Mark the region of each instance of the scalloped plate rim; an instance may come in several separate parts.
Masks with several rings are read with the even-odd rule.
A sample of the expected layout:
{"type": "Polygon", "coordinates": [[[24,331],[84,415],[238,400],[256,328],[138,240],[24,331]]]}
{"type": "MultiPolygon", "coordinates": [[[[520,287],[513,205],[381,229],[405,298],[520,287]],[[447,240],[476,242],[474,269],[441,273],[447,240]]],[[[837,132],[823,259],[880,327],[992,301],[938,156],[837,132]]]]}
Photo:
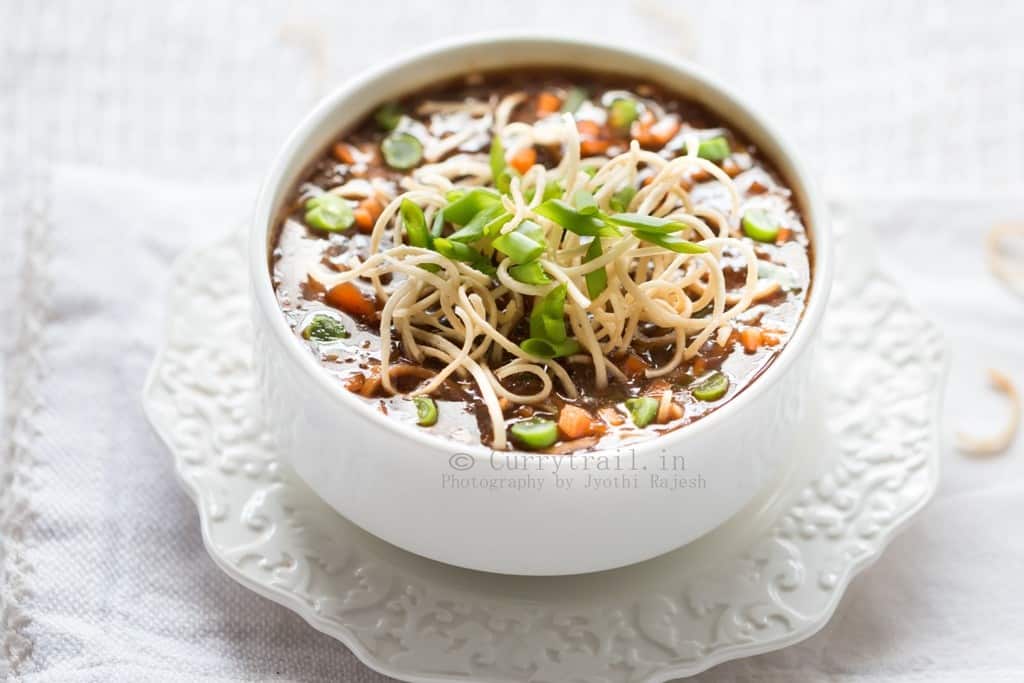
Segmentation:
{"type": "MultiPolygon", "coordinates": [[[[932,397],[930,431],[935,447],[929,449],[926,459],[928,473],[927,490],[898,517],[868,552],[845,565],[823,610],[818,615],[809,615],[808,623],[788,634],[755,643],[734,644],[705,656],[693,663],[653,672],[643,683],[664,683],[697,675],[723,663],[776,651],[804,641],[820,632],[830,621],[853,580],[876,562],[908,525],[934,498],[941,477],[940,424],[945,389],[951,361],[950,343],[946,335],[940,334],[942,353],[934,385],[930,390],[932,397]]],[[[466,677],[450,675],[426,675],[393,669],[365,648],[353,633],[323,620],[309,606],[290,594],[254,580],[223,561],[214,547],[210,535],[210,519],[202,492],[183,472],[181,459],[177,457],[171,441],[148,399],[153,391],[168,347],[170,324],[169,318],[164,325],[157,350],[147,373],[140,396],[144,414],[151,427],[173,457],[175,477],[198,509],[203,546],[218,568],[237,583],[297,614],[317,631],[339,641],[365,665],[380,674],[411,683],[465,683],[466,677]]],[[[223,238],[187,250],[177,257],[170,272],[169,281],[173,283],[187,262],[202,252],[223,243],[223,238]]],[[[917,315],[941,331],[933,320],[905,295],[905,291],[885,275],[879,274],[903,294],[904,303],[917,315]]],[[[173,290],[165,295],[165,310],[171,310],[173,290]]]]}

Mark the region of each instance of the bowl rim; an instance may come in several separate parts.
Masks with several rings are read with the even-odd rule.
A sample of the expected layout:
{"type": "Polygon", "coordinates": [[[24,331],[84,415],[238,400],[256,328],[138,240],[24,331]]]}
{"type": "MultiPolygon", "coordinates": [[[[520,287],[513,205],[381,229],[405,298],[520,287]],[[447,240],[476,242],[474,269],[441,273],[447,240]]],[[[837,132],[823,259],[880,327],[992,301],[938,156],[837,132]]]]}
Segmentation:
{"type": "MultiPolygon", "coordinates": [[[[691,61],[616,42],[595,42],[584,38],[533,31],[496,31],[470,34],[431,43],[376,66],[350,78],[320,99],[289,135],[271,165],[260,188],[249,231],[248,260],[251,292],[263,317],[269,320],[273,337],[296,366],[306,373],[337,408],[360,416],[369,423],[394,432],[422,446],[484,458],[496,453],[525,451],[496,451],[480,443],[466,444],[381,414],[374,405],[348,395],[293,333],[277,303],[268,266],[268,235],[275,225],[273,201],[291,163],[307,140],[328,125],[334,111],[344,105],[350,96],[370,84],[411,65],[441,59],[446,53],[464,49],[511,48],[544,43],[557,47],[577,47],[647,61],[685,77],[725,101],[748,117],[779,149],[769,157],[777,165],[788,165],[787,183],[804,191],[803,214],[814,218],[808,224],[814,250],[811,273],[811,288],[804,311],[790,340],[768,366],[729,401],[693,422],[642,441],[621,443],[621,448],[633,449],[637,457],[664,450],[725,423],[777,383],[813,343],[826,309],[833,278],[834,240],[827,210],[819,189],[794,151],[794,147],[766,118],[727,85],[691,61]]],[[[538,64],[603,72],[568,60],[561,62],[557,60],[538,60],[538,64]]],[[[591,453],[568,453],[573,457],[608,452],[605,448],[591,453]]],[[[455,76],[453,72],[437,79],[455,76]]]]}

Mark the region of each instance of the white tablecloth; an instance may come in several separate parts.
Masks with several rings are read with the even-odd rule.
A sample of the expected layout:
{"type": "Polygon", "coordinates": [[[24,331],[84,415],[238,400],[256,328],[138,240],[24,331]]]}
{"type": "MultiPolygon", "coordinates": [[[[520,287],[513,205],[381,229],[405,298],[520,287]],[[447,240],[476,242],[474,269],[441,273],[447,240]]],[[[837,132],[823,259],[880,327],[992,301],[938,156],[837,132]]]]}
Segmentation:
{"type": "MultiPolygon", "coordinates": [[[[137,395],[161,329],[168,266],[178,252],[244,221],[266,162],[319,88],[318,63],[330,83],[396,50],[471,29],[548,28],[691,53],[755,100],[796,141],[831,193],[881,235],[880,261],[946,329],[954,353],[944,428],[996,429],[1007,407],[985,386],[983,368],[1000,367],[1024,387],[1024,302],[1006,292],[983,270],[981,236],[993,220],[1024,215],[1024,50],[1017,34],[1024,21],[1024,4],[915,3],[674,3],[614,2],[587,12],[552,2],[387,4],[344,9],[340,3],[294,5],[289,11],[267,4],[0,3],[0,220],[0,342],[3,391],[0,611],[5,663],[27,680],[383,680],[296,617],[234,585],[215,568],[201,547],[194,509],[171,476],[170,460],[143,422],[137,395]],[[304,48],[288,41],[306,35],[304,48]]],[[[1009,454],[986,462],[969,461],[946,446],[940,496],[874,567],[857,580],[827,629],[799,646],[708,671],[705,680],[1021,680],[1024,676],[1024,543],[1018,528],[1024,512],[1024,448],[1019,442],[1009,454]]]]}

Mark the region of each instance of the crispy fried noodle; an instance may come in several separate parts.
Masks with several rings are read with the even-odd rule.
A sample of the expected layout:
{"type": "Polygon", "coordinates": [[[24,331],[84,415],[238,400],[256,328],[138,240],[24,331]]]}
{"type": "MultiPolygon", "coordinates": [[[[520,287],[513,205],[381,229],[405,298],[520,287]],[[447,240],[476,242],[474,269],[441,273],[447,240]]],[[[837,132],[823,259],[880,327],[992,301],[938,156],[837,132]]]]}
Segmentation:
{"type": "MultiPolygon", "coordinates": [[[[412,391],[411,395],[431,394],[451,375],[468,376],[477,384],[492,421],[494,447],[505,448],[507,440],[500,402],[536,404],[557,390],[572,398],[579,395],[565,364],[590,363],[598,388],[622,376],[611,358],[627,350],[647,322],[666,332],[645,342],[671,350],[668,362],[647,369],[648,377],[664,376],[697,354],[702,344],[728,339],[733,321],[751,305],[757,284],[757,258],[750,244],[740,239],[739,196],[730,177],[715,164],[698,156],[696,140],[687,141],[687,154],[670,160],[641,148],[636,141],[620,156],[581,159],[580,138],[575,121],[569,114],[554,114],[531,124],[506,122],[517,103],[512,95],[485,107],[474,101],[466,115],[485,125],[510,153],[530,144],[561,145],[561,160],[554,169],[537,164],[509,181],[507,191],[500,196],[501,207],[511,218],[499,229],[502,236],[530,221],[541,227],[545,249],[538,262],[543,270],[542,284],[527,284],[510,275],[511,257],[498,259],[493,274],[404,241],[400,208],[406,199],[421,208],[428,226],[448,202],[453,189],[496,185],[485,154],[461,154],[416,169],[380,214],[371,234],[371,255],[362,262],[354,255],[343,272],[324,270],[317,275],[328,288],[360,278],[370,279],[383,306],[379,321],[382,350],[398,340],[412,359],[438,359],[446,366],[412,391]],[[600,213],[615,214],[610,203],[617,190],[634,185],[641,167],[653,172],[652,179],[628,201],[628,213],[664,218],[686,225],[677,235],[704,248],[698,253],[682,253],[644,240],[631,230],[589,236],[570,231],[536,211],[543,201],[555,197],[570,203],[580,189],[591,193],[600,213]],[[561,357],[540,356],[525,350],[508,335],[529,314],[535,302],[563,284],[566,292],[565,311],[569,324],[568,337],[578,343],[578,351],[561,357]],[[695,169],[711,175],[728,189],[732,205],[727,215],[694,201],[680,181],[695,169]],[[724,258],[746,262],[746,282],[728,292],[722,264],[724,258]],[[538,379],[534,393],[516,395],[501,382],[522,373],[538,379]],[[585,276],[604,268],[608,284],[594,297],[590,296],[585,276]],[[593,258],[592,240],[600,240],[600,255],[593,258]]],[[[384,388],[394,393],[387,352],[382,353],[380,375],[384,388]]],[[[481,251],[489,257],[496,254],[487,242],[481,251]]],[[[352,190],[343,186],[329,191],[344,195],[352,190]]]]}

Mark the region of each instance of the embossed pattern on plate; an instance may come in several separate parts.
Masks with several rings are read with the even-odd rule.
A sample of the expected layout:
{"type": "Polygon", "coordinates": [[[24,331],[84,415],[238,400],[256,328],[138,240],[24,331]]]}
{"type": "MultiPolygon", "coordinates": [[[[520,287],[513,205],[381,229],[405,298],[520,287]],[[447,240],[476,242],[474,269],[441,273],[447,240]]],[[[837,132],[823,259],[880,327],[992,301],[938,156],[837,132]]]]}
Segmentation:
{"type": "Polygon", "coordinates": [[[397,678],[413,681],[655,683],[696,673],[723,661],[774,650],[810,636],[827,622],[852,577],[880,554],[890,539],[934,494],[938,477],[937,419],[946,348],[938,330],[911,307],[897,286],[874,273],[868,278],[841,269],[825,324],[822,348],[824,433],[807,437],[819,470],[813,480],[759,504],[705,537],[673,553],[630,567],[585,576],[536,578],[489,575],[446,566],[403,552],[354,527],[311,493],[274,451],[254,395],[245,267],[237,238],[185,254],[175,271],[167,337],[143,391],[146,413],[172,452],[180,478],[198,506],[205,543],[213,559],[232,578],[300,614],[316,628],[344,642],[370,667],[397,678]]]}

